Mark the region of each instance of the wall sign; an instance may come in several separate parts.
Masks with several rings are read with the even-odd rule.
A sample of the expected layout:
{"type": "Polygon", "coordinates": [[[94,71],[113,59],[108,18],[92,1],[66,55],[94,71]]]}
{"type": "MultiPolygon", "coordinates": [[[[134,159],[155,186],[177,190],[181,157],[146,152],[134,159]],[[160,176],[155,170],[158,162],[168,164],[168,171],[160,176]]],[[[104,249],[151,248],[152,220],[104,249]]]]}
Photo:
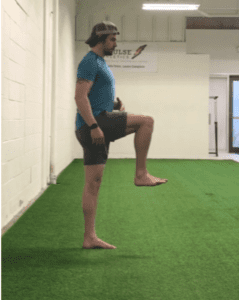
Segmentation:
{"type": "Polygon", "coordinates": [[[158,72],[158,60],[157,47],[152,43],[147,44],[143,43],[125,43],[117,42],[117,46],[113,52],[112,56],[105,56],[104,58],[107,64],[113,72],[151,72],[155,73],[158,72]]]}

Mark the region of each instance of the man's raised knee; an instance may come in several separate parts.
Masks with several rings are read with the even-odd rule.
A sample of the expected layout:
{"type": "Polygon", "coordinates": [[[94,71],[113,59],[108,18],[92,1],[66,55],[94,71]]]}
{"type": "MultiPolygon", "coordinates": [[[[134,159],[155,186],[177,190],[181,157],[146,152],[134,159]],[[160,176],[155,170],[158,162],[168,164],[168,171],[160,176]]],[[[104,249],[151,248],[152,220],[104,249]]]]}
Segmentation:
{"type": "Polygon", "coordinates": [[[151,116],[147,116],[147,120],[148,124],[153,125],[154,124],[154,120],[151,116]]]}

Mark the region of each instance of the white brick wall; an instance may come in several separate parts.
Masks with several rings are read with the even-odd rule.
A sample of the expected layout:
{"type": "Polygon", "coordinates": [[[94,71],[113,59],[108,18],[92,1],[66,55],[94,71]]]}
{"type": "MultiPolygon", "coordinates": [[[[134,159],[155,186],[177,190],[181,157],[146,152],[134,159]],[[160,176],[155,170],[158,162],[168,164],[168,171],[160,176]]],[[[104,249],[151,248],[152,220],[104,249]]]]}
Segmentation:
{"type": "MultiPolygon", "coordinates": [[[[43,128],[44,116],[44,48],[45,44],[44,39],[44,13],[45,1],[47,1],[48,9],[53,10],[53,0],[2,0],[1,4],[2,60],[2,97],[1,106],[2,118],[1,143],[2,156],[1,169],[2,179],[1,183],[2,189],[1,215],[2,233],[6,231],[5,227],[21,210],[25,211],[27,206],[47,188],[47,178],[42,179],[43,128]]],[[[58,175],[73,159],[74,122],[75,108],[74,96],[75,90],[75,31],[75,0],[59,1],[59,21],[63,13],[67,18],[68,22],[58,25],[64,28],[64,36],[60,35],[58,48],[62,49],[59,54],[58,67],[61,71],[58,75],[57,80],[56,119],[58,126],[55,133],[57,147],[55,157],[54,175],[58,175]]]]}

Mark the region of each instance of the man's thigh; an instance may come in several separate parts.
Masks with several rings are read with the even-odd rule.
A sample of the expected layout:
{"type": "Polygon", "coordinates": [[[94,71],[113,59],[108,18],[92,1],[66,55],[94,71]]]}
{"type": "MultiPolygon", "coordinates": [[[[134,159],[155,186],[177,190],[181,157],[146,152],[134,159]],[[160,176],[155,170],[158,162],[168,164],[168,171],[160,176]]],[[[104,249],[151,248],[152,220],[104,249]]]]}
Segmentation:
{"type": "Polygon", "coordinates": [[[109,151],[109,146],[110,142],[106,142],[106,144],[98,145],[93,144],[92,146],[87,147],[83,148],[84,154],[84,165],[102,165],[107,163],[109,151]]]}
{"type": "Polygon", "coordinates": [[[154,121],[152,117],[148,116],[141,115],[129,114],[127,116],[126,133],[126,135],[128,135],[137,131],[140,127],[141,126],[146,123],[148,124],[152,124],[153,126],[154,121]]]}
{"type": "Polygon", "coordinates": [[[89,127],[86,125],[81,128],[75,132],[77,140],[78,140],[81,145],[83,149],[84,155],[84,165],[89,165],[106,164],[107,158],[108,160],[109,146],[110,142],[107,140],[105,140],[105,144],[98,144],[92,143],[92,140],[89,127]]]}
{"type": "Polygon", "coordinates": [[[110,141],[114,141],[135,132],[139,129],[139,127],[146,123],[153,126],[154,121],[152,117],[143,115],[127,114],[129,113],[122,111],[124,112],[107,112],[102,116],[101,114],[97,120],[98,123],[105,135],[105,138],[110,141]]]}
{"type": "Polygon", "coordinates": [[[110,143],[125,136],[126,134],[127,112],[106,112],[102,114],[95,117],[96,121],[103,132],[105,137],[105,144],[96,145],[92,143],[91,132],[89,128],[86,124],[82,126],[79,130],[76,131],[76,136],[79,142],[83,148],[84,154],[84,165],[105,164],[108,158],[109,148],[110,143]]]}
{"type": "Polygon", "coordinates": [[[129,114],[123,111],[124,112],[104,112],[106,113],[95,117],[96,121],[103,132],[105,136],[105,140],[106,144],[100,145],[92,144],[92,140],[89,127],[85,125],[76,132],[77,138],[83,148],[84,152],[84,165],[105,164],[108,158],[109,148],[110,141],[114,142],[114,141],[134,132],[143,124],[146,122],[149,124],[153,124],[153,120],[151,117],[140,115],[129,114]]]}
{"type": "Polygon", "coordinates": [[[105,136],[105,140],[111,141],[113,142],[116,140],[126,136],[127,116],[127,112],[107,112],[107,110],[105,114],[98,117],[97,115],[96,120],[99,125],[105,136]]]}

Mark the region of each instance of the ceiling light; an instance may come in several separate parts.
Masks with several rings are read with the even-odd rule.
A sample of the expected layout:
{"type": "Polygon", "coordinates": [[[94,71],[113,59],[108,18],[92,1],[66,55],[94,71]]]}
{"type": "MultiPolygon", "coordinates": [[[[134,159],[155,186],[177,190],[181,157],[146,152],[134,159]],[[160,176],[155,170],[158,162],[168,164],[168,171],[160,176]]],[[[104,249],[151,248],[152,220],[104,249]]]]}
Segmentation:
{"type": "Polygon", "coordinates": [[[170,11],[187,11],[198,10],[200,6],[201,5],[191,4],[160,4],[152,3],[150,4],[143,4],[143,8],[141,9],[148,10],[153,10],[170,11]]]}

